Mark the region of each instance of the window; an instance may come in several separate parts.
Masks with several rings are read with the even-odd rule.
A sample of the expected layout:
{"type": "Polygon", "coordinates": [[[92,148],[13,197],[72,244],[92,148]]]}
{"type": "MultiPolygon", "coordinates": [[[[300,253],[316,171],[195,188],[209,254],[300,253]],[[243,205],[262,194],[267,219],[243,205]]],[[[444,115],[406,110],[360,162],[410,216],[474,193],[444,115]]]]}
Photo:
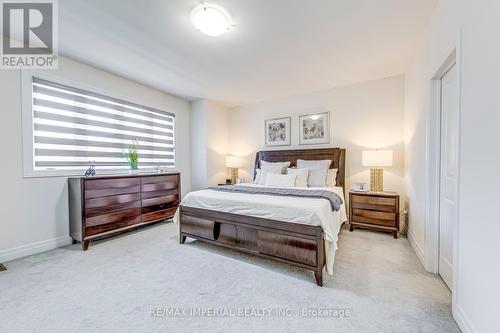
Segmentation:
{"type": "Polygon", "coordinates": [[[128,170],[129,166],[123,154],[134,140],[138,141],[137,149],[139,154],[139,168],[168,167],[175,167],[174,114],[146,107],[83,90],[33,77],[31,82],[32,94],[32,174],[47,172],[57,174],[79,174],[88,167],[90,161],[95,161],[97,171],[128,170]]]}

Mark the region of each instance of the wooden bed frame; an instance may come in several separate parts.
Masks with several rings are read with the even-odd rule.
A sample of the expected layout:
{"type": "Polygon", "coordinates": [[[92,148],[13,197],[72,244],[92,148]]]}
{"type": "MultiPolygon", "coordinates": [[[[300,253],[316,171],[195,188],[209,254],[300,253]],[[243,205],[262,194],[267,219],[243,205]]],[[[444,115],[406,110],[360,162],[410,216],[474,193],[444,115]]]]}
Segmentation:
{"type": "MultiPolygon", "coordinates": [[[[202,209],[187,207],[180,205],[180,226],[179,243],[184,243],[187,237],[192,238],[223,247],[237,250],[314,271],[317,286],[322,286],[323,282],[322,275],[325,262],[323,231],[321,226],[314,226],[267,219],[202,209]]],[[[345,193],[345,149],[335,148],[324,148],[322,149],[309,149],[287,150],[261,151],[257,153],[255,161],[255,169],[260,168],[260,161],[276,162],[291,161],[291,166],[295,166],[298,159],[311,160],[332,160],[331,168],[337,168],[337,186],[342,186],[345,193]]]]}

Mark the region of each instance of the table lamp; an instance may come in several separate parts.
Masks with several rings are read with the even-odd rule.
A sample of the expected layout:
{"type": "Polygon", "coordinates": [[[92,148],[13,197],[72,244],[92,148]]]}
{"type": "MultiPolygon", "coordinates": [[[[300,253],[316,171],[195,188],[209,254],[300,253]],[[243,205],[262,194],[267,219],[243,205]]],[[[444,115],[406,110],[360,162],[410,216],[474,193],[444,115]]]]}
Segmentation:
{"type": "Polygon", "coordinates": [[[370,171],[370,190],[376,192],[383,192],[383,169],[380,167],[385,167],[392,166],[393,160],[393,150],[369,150],[367,151],[362,151],[362,165],[365,166],[372,167],[370,171]]]}
{"type": "Polygon", "coordinates": [[[238,156],[228,155],[227,155],[225,159],[225,163],[226,167],[230,168],[231,172],[231,182],[232,184],[236,184],[238,176],[238,168],[242,167],[243,165],[243,158],[238,156]]]}

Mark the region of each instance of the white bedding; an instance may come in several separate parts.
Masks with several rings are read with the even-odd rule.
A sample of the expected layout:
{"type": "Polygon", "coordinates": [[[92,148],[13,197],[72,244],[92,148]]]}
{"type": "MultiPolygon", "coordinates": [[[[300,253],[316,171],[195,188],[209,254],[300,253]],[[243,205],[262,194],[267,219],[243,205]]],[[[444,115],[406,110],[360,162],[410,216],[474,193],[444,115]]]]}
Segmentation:
{"type": "MultiPolygon", "coordinates": [[[[338,234],[342,223],[347,221],[346,209],[344,203],[339,211],[333,211],[328,200],[317,198],[290,197],[240,193],[221,192],[207,189],[188,193],[182,201],[180,205],[190,207],[224,212],[302,224],[322,226],[324,232],[327,273],[331,275],[333,271],[334,258],[337,247],[338,234]]],[[[319,189],[332,191],[336,193],[344,200],[342,187],[294,187],[298,189],[314,190],[319,189]]],[[[178,210],[174,217],[174,222],[179,223],[178,210]]],[[[237,186],[264,186],[255,184],[241,184],[237,186]]]]}

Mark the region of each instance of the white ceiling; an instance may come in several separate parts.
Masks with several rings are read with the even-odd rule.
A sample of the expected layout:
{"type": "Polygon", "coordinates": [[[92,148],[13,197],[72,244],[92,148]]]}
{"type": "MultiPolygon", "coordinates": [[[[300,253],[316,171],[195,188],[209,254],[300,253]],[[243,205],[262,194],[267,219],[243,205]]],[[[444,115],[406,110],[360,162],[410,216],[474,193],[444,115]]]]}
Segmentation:
{"type": "Polygon", "coordinates": [[[222,37],[210,38],[195,30],[189,20],[190,12],[200,1],[184,0],[78,0],[60,0],[60,53],[187,99],[208,98],[233,106],[331,88],[336,86],[375,79],[403,73],[411,60],[416,43],[438,0],[212,0],[227,9],[232,16],[234,27],[222,37]]]}

